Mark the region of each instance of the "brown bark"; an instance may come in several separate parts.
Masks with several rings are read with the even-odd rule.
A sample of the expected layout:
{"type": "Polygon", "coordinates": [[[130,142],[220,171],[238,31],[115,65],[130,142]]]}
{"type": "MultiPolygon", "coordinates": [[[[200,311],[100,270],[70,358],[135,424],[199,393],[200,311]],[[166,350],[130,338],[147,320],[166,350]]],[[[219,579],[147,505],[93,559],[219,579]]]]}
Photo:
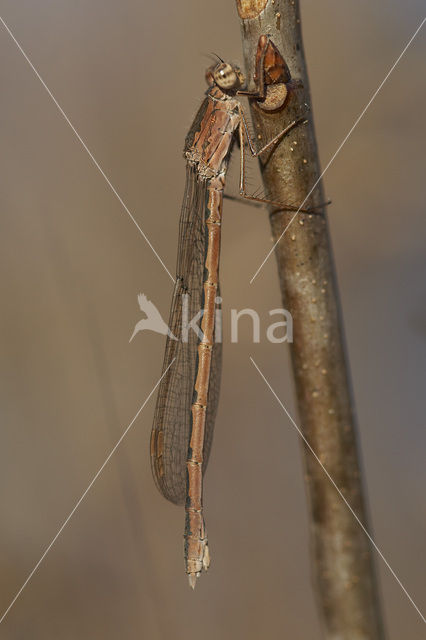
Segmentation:
{"type": "MultiPolygon", "coordinates": [[[[291,352],[301,429],[315,452],[365,527],[370,532],[362,484],[354,414],[337,287],[326,215],[325,210],[319,215],[298,214],[275,248],[282,297],[285,306],[293,315],[294,337],[291,352]]],[[[385,638],[370,541],[308,448],[303,445],[303,453],[310,510],[312,563],[315,592],[327,640],[376,640],[385,638]]],[[[260,34],[269,34],[288,65],[292,79],[290,94],[284,109],[271,113],[261,109],[256,100],[251,101],[252,119],[260,146],[272,138],[290,122],[299,117],[310,102],[309,87],[301,37],[300,16],[297,0],[269,0],[265,2],[236,1],[241,20],[244,53],[249,89],[254,89],[253,76],[257,45],[260,34]]],[[[284,137],[274,152],[260,164],[267,196],[282,203],[301,204],[319,177],[320,171],[311,108],[307,124],[298,126],[284,137]]],[[[270,219],[274,242],[279,238],[293,218],[294,213],[271,210],[270,219]]],[[[304,206],[317,206],[325,200],[320,182],[304,206]]]]}

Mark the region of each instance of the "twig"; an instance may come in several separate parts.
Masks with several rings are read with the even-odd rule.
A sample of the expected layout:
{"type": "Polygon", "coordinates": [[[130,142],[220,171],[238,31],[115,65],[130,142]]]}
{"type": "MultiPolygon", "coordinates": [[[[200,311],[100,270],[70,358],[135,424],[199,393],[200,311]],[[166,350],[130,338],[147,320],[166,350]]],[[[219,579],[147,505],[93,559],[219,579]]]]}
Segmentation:
{"type": "MultiPolygon", "coordinates": [[[[270,219],[276,254],[283,303],[293,316],[294,330],[291,351],[300,419],[304,435],[366,529],[370,531],[363,492],[356,438],[356,431],[338,295],[326,215],[295,214],[271,210],[270,219]]],[[[313,124],[308,81],[302,43],[298,0],[236,0],[242,26],[243,44],[249,89],[253,89],[254,64],[259,36],[268,33],[286,61],[292,77],[292,88],[285,109],[272,113],[265,112],[251,99],[251,111],[256,134],[261,144],[272,138],[290,122],[300,117],[308,108],[307,123],[299,126],[283,139],[274,152],[261,163],[262,176],[269,198],[275,201],[317,208],[325,200],[320,180],[306,202],[302,204],[319,178],[320,172],[313,124]]],[[[309,497],[315,591],[327,640],[383,640],[384,632],[371,546],[368,539],[305,444],[303,448],[307,492],[309,497]]]]}

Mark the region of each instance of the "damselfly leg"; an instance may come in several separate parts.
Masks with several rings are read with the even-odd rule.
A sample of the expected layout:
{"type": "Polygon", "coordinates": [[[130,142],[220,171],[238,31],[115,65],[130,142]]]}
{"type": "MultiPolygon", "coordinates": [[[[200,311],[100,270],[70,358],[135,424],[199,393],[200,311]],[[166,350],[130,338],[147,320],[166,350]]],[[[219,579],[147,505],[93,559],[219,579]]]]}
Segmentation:
{"type": "Polygon", "coordinates": [[[246,192],[245,177],[245,140],[246,138],[252,157],[258,157],[266,151],[274,147],[286,135],[295,127],[306,122],[306,115],[294,120],[278,134],[257,151],[250,135],[245,114],[241,104],[239,109],[240,117],[239,133],[240,147],[240,182],[239,189],[241,197],[247,201],[262,204],[267,204],[278,207],[284,210],[310,214],[318,214],[318,210],[331,203],[328,201],[321,204],[314,208],[308,209],[300,208],[296,205],[279,202],[269,199],[250,195],[246,192]]]}
{"type": "MultiPolygon", "coordinates": [[[[283,57],[269,35],[262,35],[259,39],[255,63],[255,70],[253,78],[255,86],[254,91],[238,90],[237,95],[243,95],[252,100],[256,100],[261,109],[267,111],[274,111],[281,110],[287,102],[294,88],[289,69],[283,57]]],[[[295,127],[306,122],[306,118],[310,108],[306,105],[305,113],[293,121],[261,148],[257,150],[251,138],[244,111],[241,104],[239,109],[240,119],[239,133],[240,147],[240,196],[248,201],[263,204],[268,204],[285,210],[311,214],[318,214],[323,207],[331,202],[327,202],[310,209],[305,209],[292,204],[288,204],[247,194],[245,184],[245,138],[253,157],[258,157],[268,150],[273,150],[283,137],[295,127]]]]}

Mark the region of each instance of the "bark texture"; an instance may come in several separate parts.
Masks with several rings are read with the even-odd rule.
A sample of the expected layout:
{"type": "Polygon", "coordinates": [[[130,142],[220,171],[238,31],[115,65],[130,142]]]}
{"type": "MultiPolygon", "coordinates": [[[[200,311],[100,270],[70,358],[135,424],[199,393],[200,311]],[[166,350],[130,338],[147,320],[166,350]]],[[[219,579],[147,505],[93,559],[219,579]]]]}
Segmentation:
{"type": "MultiPolygon", "coordinates": [[[[355,420],[338,295],[326,214],[324,210],[319,216],[299,213],[279,242],[275,250],[283,303],[293,316],[294,336],[291,353],[301,427],[306,438],[366,529],[370,531],[361,477],[355,420]]],[[[303,444],[303,454],[310,511],[313,580],[315,592],[323,624],[324,636],[328,640],[381,640],[385,637],[373,560],[373,550],[367,537],[310,451],[303,444]]],[[[307,73],[302,42],[298,0],[236,1],[241,20],[244,55],[249,89],[254,89],[253,76],[257,45],[260,34],[269,34],[286,61],[292,77],[290,94],[284,108],[274,113],[265,112],[255,100],[251,101],[252,118],[259,147],[272,138],[290,122],[308,111],[308,123],[299,125],[284,138],[272,154],[261,160],[262,175],[267,196],[275,201],[300,205],[319,178],[320,172],[313,122],[307,73]]],[[[274,241],[278,239],[292,220],[294,213],[270,210],[270,220],[274,241]]],[[[325,200],[321,182],[303,206],[317,206],[325,200]]]]}

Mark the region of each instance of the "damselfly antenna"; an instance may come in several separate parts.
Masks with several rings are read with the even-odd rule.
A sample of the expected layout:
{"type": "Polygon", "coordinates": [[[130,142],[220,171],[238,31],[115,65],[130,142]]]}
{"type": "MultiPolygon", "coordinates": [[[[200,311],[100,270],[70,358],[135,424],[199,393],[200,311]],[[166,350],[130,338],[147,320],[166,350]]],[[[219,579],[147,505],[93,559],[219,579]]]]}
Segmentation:
{"type": "Polygon", "coordinates": [[[211,55],[215,57],[222,63],[224,63],[224,60],[217,54],[213,52],[209,55],[211,55]]]}

